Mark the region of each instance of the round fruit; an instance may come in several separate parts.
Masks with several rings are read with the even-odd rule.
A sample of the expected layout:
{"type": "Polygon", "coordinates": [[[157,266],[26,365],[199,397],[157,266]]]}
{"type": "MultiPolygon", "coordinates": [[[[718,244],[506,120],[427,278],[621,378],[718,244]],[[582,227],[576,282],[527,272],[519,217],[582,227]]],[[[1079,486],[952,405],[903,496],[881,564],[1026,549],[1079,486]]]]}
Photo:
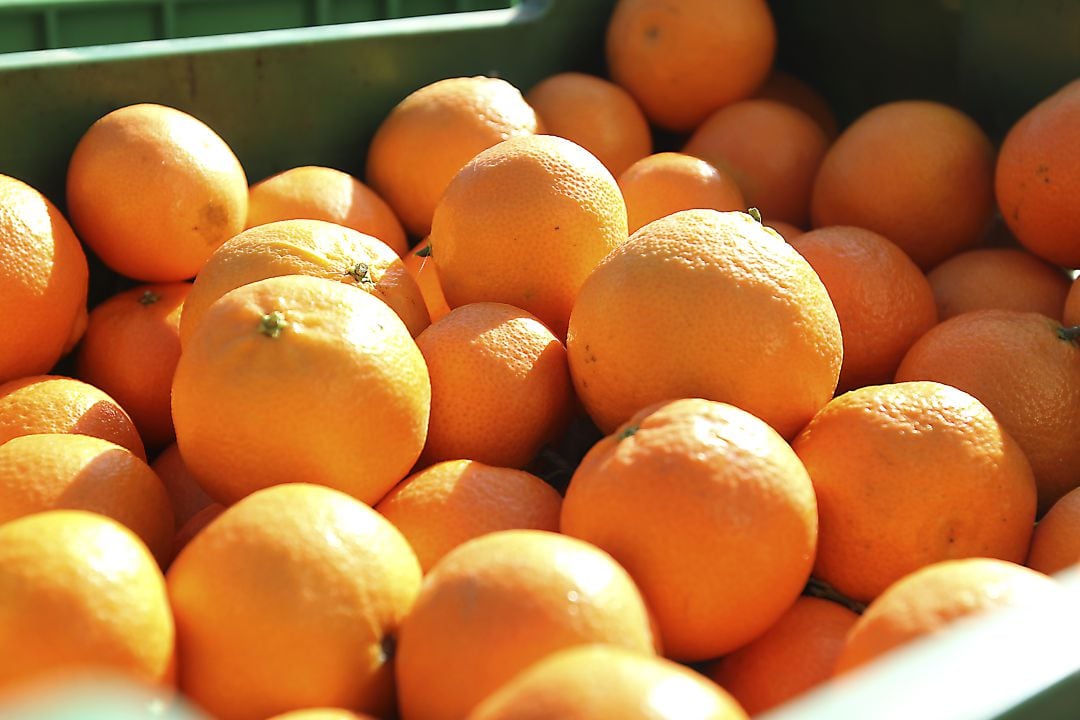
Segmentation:
{"type": "Polygon", "coordinates": [[[1055,503],[1036,525],[1027,562],[1028,567],[1047,574],[1054,574],[1080,563],[1080,487],[1066,494],[1055,503]]]}
{"type": "Polygon", "coordinates": [[[997,309],[1039,313],[1057,320],[1061,319],[1062,312],[1069,289],[1069,278],[1059,269],[1023,250],[1010,248],[982,248],[958,254],[940,264],[928,273],[927,277],[933,289],[940,319],[945,320],[967,312],[985,309],[997,309]]]}
{"type": "Polygon", "coordinates": [[[177,445],[173,443],[166,447],[154,460],[151,466],[164,485],[169,496],[175,519],[175,525],[178,530],[193,516],[213,502],[184,464],[177,445]]]}
{"type": "Polygon", "coordinates": [[[779,70],[774,70],[757,90],[754,97],[775,100],[792,106],[804,112],[815,120],[825,133],[830,142],[838,135],[838,127],[834,113],[825,98],[815,89],[797,77],[779,70]]]}
{"type": "Polygon", "coordinates": [[[648,156],[636,162],[617,178],[626,203],[629,233],[633,233],[648,223],[681,210],[696,209],[712,209],[720,211],[744,210],[746,205],[742,192],[730,175],[720,171],[705,160],[680,153],[665,152],[648,156]]]}

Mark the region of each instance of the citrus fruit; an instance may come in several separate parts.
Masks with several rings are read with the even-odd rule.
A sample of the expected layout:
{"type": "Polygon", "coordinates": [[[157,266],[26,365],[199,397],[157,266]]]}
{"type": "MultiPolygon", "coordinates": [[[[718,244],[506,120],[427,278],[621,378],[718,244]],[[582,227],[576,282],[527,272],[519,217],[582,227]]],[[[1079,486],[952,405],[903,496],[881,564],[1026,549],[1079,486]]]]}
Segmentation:
{"type": "Polygon", "coordinates": [[[201,487],[185,465],[176,444],[172,443],[159,453],[150,465],[166,488],[174,514],[176,528],[180,529],[191,517],[213,502],[201,487]]]}
{"type": "Polygon", "coordinates": [[[830,141],[838,135],[838,125],[834,114],[828,102],[819,91],[798,77],[789,73],[774,69],[755,93],[754,97],[775,100],[795,107],[813,118],[821,127],[830,141]]]}
{"type": "Polygon", "coordinates": [[[1035,570],[1048,574],[1054,574],[1080,563],[1080,487],[1063,495],[1037,523],[1032,538],[1031,546],[1026,565],[1035,570]]]}
{"type": "Polygon", "coordinates": [[[927,277],[933,289],[940,319],[944,320],[971,311],[985,309],[998,309],[1040,313],[1048,317],[1060,320],[1069,288],[1069,278],[1058,268],[1021,249],[1009,248],[981,248],[961,253],[943,262],[928,273],[927,277]]]}
{"type": "Polygon", "coordinates": [[[746,203],[740,189],[732,177],[702,159],[680,153],[665,152],[647,156],[634,163],[617,178],[626,204],[628,220],[628,232],[633,233],[648,223],[681,210],[694,209],[712,209],[722,211],[746,209],[746,203]]]}
{"type": "Polygon", "coordinates": [[[432,323],[440,319],[450,311],[441,287],[435,262],[430,256],[430,243],[425,239],[419,243],[405,256],[403,261],[406,268],[415,281],[420,291],[432,323]]]}

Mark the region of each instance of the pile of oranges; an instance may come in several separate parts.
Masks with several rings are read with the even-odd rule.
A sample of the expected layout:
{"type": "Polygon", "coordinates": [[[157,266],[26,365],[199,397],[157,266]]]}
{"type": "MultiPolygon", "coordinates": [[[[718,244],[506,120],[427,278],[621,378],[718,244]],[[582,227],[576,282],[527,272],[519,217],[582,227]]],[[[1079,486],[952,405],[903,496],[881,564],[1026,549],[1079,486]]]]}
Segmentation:
{"type": "Polygon", "coordinates": [[[363,180],[331,167],[296,167],[252,184],[230,147],[198,118],[159,104],[122,106],[90,125],[71,156],[62,206],[16,178],[0,175],[0,658],[0,707],[88,672],[113,672],[217,719],[743,717],[765,711],[962,617],[1002,606],[1052,601],[1061,590],[1053,574],[1080,562],[1080,280],[1080,79],[1031,108],[996,147],[972,117],[938,101],[902,100],[875,107],[840,129],[823,97],[798,78],[773,70],[776,30],[765,0],[619,0],[606,34],[607,78],[574,72],[550,76],[526,92],[496,77],[449,77],[411,92],[387,115],[370,143],[363,180]],[[89,251],[128,287],[88,309],[89,251]]]}

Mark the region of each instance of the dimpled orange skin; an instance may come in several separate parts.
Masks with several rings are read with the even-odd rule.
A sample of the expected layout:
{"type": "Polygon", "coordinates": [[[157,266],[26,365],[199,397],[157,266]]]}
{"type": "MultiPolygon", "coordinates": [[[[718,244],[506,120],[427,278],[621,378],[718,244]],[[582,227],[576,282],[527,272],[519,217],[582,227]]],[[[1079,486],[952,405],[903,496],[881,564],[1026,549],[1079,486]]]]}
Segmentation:
{"type": "Polygon", "coordinates": [[[298,274],[335,280],[364,291],[382,300],[398,314],[414,337],[429,324],[429,317],[420,291],[399,257],[384,243],[376,238],[339,225],[318,220],[302,219],[279,221],[251,228],[230,239],[210,257],[197,277],[184,305],[180,320],[180,338],[182,346],[186,345],[209,306],[228,291],[255,281],[277,276],[298,274]]]}
{"type": "Polygon", "coordinates": [[[173,384],[173,410],[178,446],[188,468],[210,496],[226,506],[259,488],[290,482],[313,482],[340,489],[372,505],[411,470],[423,447],[430,407],[430,383],[423,357],[400,319],[382,301],[333,280],[295,275],[267,279],[230,291],[211,306],[182,354],[173,384]],[[274,324],[275,312],[287,325],[274,324]]]}
{"type": "Polygon", "coordinates": [[[580,400],[602,431],[609,433],[643,407],[672,398],[698,397],[730,403],[764,419],[786,438],[794,436],[833,395],[842,361],[842,340],[837,316],[825,288],[809,263],[779,236],[743,213],[690,209],[648,224],[602,261],[583,286],[571,315],[567,344],[571,375],[580,400]],[[664,338],[660,346],[652,338],[664,338]]]}
{"type": "Polygon", "coordinates": [[[676,152],[664,152],[648,156],[636,162],[618,176],[618,182],[626,203],[628,219],[628,230],[631,234],[647,223],[681,210],[700,208],[709,208],[721,211],[743,210],[747,207],[742,193],[733,178],[702,159],[676,152]]]}
{"type": "Polygon", "coordinates": [[[533,530],[508,530],[485,535],[463,543],[441,559],[429,572],[413,610],[403,622],[398,635],[396,674],[400,714],[403,720],[461,718],[488,695],[530,665],[553,652],[570,646],[598,642],[620,645],[643,654],[654,654],[648,611],[630,576],[606,553],[580,540],[549,532],[533,530]]]}
{"type": "Polygon", "coordinates": [[[1027,562],[1028,567],[1047,574],[1054,574],[1080,563],[1080,488],[1076,488],[1060,498],[1040,520],[1036,525],[1027,562]]]}
{"type": "Polygon", "coordinates": [[[527,720],[616,718],[627,720],[744,720],[748,716],[730,695],[698,673],[664,658],[647,656],[617,646],[594,644],[558,651],[532,665],[486,699],[469,714],[468,720],[527,720]]]}
{"type": "Polygon", "coordinates": [[[859,388],[839,396],[827,405],[791,443],[808,470],[816,492],[819,516],[819,535],[814,575],[847,597],[863,603],[873,599],[899,578],[924,566],[941,560],[975,556],[994,557],[1021,563],[1027,554],[1035,518],[1036,496],[1034,476],[1022,450],[983,404],[963,391],[936,382],[907,382],[859,388]]]}
{"type": "Polygon", "coordinates": [[[180,690],[217,719],[258,719],[295,709],[324,706],[347,707],[381,716],[393,707],[393,669],[388,650],[395,632],[420,591],[421,573],[414,554],[401,534],[375,511],[345,494],[325,487],[296,483],[258,491],[224,511],[190,541],[167,572],[168,593],[176,617],[180,690]]]}
{"type": "Polygon", "coordinates": [[[1040,313],[1054,319],[1060,319],[1069,289],[1069,277],[1058,268],[1021,249],[1007,248],[980,248],[955,255],[926,274],[933,288],[941,321],[977,309],[1003,309],[1040,313]]]}
{"type": "Polygon", "coordinates": [[[512,138],[477,155],[453,178],[435,211],[430,241],[443,292],[450,307],[486,301],[507,303],[536,315],[559,339],[565,337],[567,321],[579,288],[599,261],[628,237],[625,203],[614,177],[595,157],[571,141],[547,135],[512,138]]]}

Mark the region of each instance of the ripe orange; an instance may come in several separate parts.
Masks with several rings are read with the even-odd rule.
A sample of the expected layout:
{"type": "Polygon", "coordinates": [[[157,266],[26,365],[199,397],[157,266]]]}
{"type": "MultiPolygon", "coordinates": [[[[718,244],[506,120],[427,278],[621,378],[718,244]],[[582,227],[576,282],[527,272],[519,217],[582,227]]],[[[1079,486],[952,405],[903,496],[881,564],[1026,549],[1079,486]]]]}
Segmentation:
{"type": "Polygon", "coordinates": [[[315,219],[338,224],[379,239],[401,256],[406,254],[408,247],[404,229],[387,203],[371,189],[349,174],[332,168],[316,166],[302,166],[283,171],[250,186],[246,228],[277,221],[293,219],[315,219]]]}
{"type": "Polygon", "coordinates": [[[188,467],[209,496],[227,506],[261,487],[305,480],[340,489],[372,505],[409,472],[424,445],[430,404],[430,383],[424,359],[404,324],[388,306],[368,294],[335,281],[300,275],[264,279],[229,292],[210,306],[181,355],[173,385],[173,413],[179,450],[188,467]]]}
{"type": "Polygon", "coordinates": [[[836,673],[843,673],[916,639],[940,631],[959,619],[998,609],[1042,602],[1057,595],[1061,590],[1054,581],[1042,574],[1013,563],[990,558],[968,558],[941,561],[915,571],[899,579],[872,602],[850,631],[836,665],[836,673]]]}
{"type": "Polygon", "coordinates": [[[750,715],[758,715],[806,692],[829,679],[844,644],[846,635],[860,616],[836,602],[809,596],[803,596],[798,598],[788,611],[762,635],[747,645],[726,656],[707,668],[707,674],[734,697],[750,715]]]}
{"type": "Polygon", "coordinates": [[[431,409],[426,442],[419,462],[425,465],[444,460],[466,458],[501,467],[525,467],[545,443],[553,439],[568,423],[573,407],[573,392],[567,366],[565,346],[538,319],[523,310],[501,303],[474,303],[458,307],[420,334],[415,340],[426,361],[431,383],[431,409]]]}
{"type": "Polygon", "coordinates": [[[558,531],[561,497],[554,489],[539,478],[525,471],[492,466],[470,460],[456,460],[437,463],[406,478],[374,507],[400,530],[415,551],[424,572],[455,547],[472,538],[499,530],[528,529],[558,531]]]}
{"type": "Polygon", "coordinates": [[[444,294],[451,308],[471,302],[503,302],[533,313],[560,338],[565,337],[566,325],[578,289],[599,261],[627,238],[626,209],[619,187],[609,171],[590,153],[566,139],[543,135],[511,138],[477,155],[453,178],[435,211],[430,241],[444,294]]]}
{"type": "Polygon", "coordinates": [[[247,214],[248,184],[242,166],[225,141],[201,121],[177,109],[146,103],[119,108],[98,119],[79,140],[68,166],[66,198],[71,221],[83,241],[111,268],[122,275],[148,282],[170,282],[192,278],[217,246],[243,229],[247,214]]]}
{"type": "Polygon", "coordinates": [[[1059,498],[1080,484],[1080,338],[1069,339],[1062,325],[1040,314],[1001,310],[982,310],[954,317],[933,328],[910,348],[897,371],[897,380],[933,380],[954,386],[980,399],[1021,447],[1030,463],[1038,485],[1040,516],[1059,498]]]}
{"type": "Polygon", "coordinates": [[[546,133],[573,141],[595,155],[613,175],[617,176],[636,161],[648,155],[652,149],[652,137],[648,122],[632,96],[618,85],[602,78],[578,72],[566,72],[547,77],[531,89],[525,96],[526,101],[534,108],[542,123],[546,133]]]}
{"type": "Polygon", "coordinates": [[[372,716],[338,708],[310,708],[288,712],[274,716],[268,720],[376,720],[372,716]]]}
{"type": "Polygon", "coordinates": [[[810,200],[815,177],[829,144],[826,134],[812,117],[793,106],[772,100],[757,98],[734,103],[715,111],[699,125],[683,148],[684,153],[703,158],[735,179],[749,206],[757,207],[764,216],[803,226],[808,225],[810,200]]]}
{"type": "Polygon", "coordinates": [[[927,277],[933,289],[940,319],[944,320],[971,311],[985,309],[998,309],[1040,313],[1054,319],[1060,319],[1069,289],[1069,278],[1059,269],[1023,250],[1011,248],[982,248],[961,253],[943,262],[928,273],[927,277]]]}
{"type": "Polygon", "coordinates": [[[371,186],[386,200],[408,231],[418,238],[429,234],[436,205],[454,175],[479,152],[511,137],[534,134],[540,130],[538,116],[514,86],[502,79],[478,76],[449,78],[432,83],[413,92],[394,107],[376,131],[369,147],[366,163],[366,177],[371,186]]]}
{"type": "Polygon", "coordinates": [[[759,419],[733,406],[706,400],[687,399],[647,408],[591,449],[573,474],[562,506],[561,532],[591,542],[611,554],[633,577],[655,615],[666,655],[682,660],[703,660],[732,651],[764,632],[791,606],[809,579],[818,534],[814,492],[804,467],[781,436],[759,419]]]}
{"type": "Polygon", "coordinates": [[[1048,574],[1054,574],[1080,563],[1080,488],[1076,488],[1060,498],[1039,521],[1035,528],[1026,565],[1035,570],[1048,574]]]}
{"type": "Polygon", "coordinates": [[[664,658],[640,654],[615,645],[593,644],[573,647],[553,653],[530,666],[489,696],[468,715],[468,720],[548,720],[552,718],[583,720],[590,718],[618,718],[622,720],[682,720],[691,716],[703,720],[745,720],[747,715],[733,698],[700,674],[664,658]]]}
{"type": "Polygon", "coordinates": [[[211,304],[227,292],[255,281],[285,275],[304,275],[335,280],[373,295],[387,304],[404,322],[414,337],[429,324],[428,315],[419,289],[399,257],[384,243],[375,238],[338,225],[317,220],[300,219],[274,222],[249,229],[230,239],[213,254],[199,273],[184,306],[180,321],[180,337],[184,348],[211,304]]]}
{"type": "Polygon", "coordinates": [[[597,642],[621,645],[641,653],[652,653],[653,639],[645,605],[631,578],[610,556],[586,542],[553,533],[534,530],[511,530],[492,533],[465,542],[443,557],[429,572],[412,611],[400,625],[395,672],[402,720],[461,718],[488,695],[537,660],[566,647],[597,642]]]}
{"type": "Polygon", "coordinates": [[[615,6],[607,29],[605,50],[608,67],[614,81],[628,90],[639,103],[650,121],[665,129],[681,132],[691,131],[716,109],[749,96],[762,84],[770,70],[776,50],[776,31],[768,4],[763,0],[687,0],[676,4],[662,0],[620,0],[615,6]]]}
{"type": "Polygon", "coordinates": [[[0,328],[0,383],[49,371],[77,341],[85,328],[88,279],[87,261],[81,246],[67,221],[56,207],[38,191],[17,179],[0,174],[0,311],[5,319],[0,328]]]}
{"type": "Polygon", "coordinates": [[[38,434],[18,437],[0,445],[0,523],[34,513],[55,509],[75,509],[95,512],[113,519],[132,530],[147,546],[163,566],[169,560],[175,523],[168,496],[160,480],[148,465],[125,448],[95,437],[73,434],[38,434]]]}
{"type": "Polygon", "coordinates": [[[898,244],[924,271],[976,243],[990,225],[993,212],[993,147],[983,130],[969,117],[953,107],[930,101],[899,101],[877,106],[856,119],[829,148],[815,180],[811,204],[811,215],[813,226],[851,225],[876,231],[898,244]]]}
{"type": "Polygon", "coordinates": [[[421,572],[414,554],[401,534],[375,511],[341,492],[315,485],[295,483],[262,490],[234,504],[197,534],[178,556],[167,573],[168,594],[176,617],[180,690],[216,718],[259,719],[291,710],[328,705],[384,715],[393,707],[393,637],[420,590],[421,572]]]}
{"type": "Polygon", "coordinates": [[[793,447],[807,468],[816,492],[820,526],[814,575],[851,599],[866,603],[904,575],[940,560],[979,556],[1022,562],[1028,550],[1035,515],[1036,493],[1032,471],[1019,445],[1013,440],[984,405],[966,392],[934,382],[908,382],[860,388],[839,396],[823,408],[793,442],[793,447]]]}
{"type": "Polygon", "coordinates": [[[1063,317],[1065,327],[1074,327],[1080,325],[1080,275],[1073,280],[1066,299],[1063,317]]]}
{"type": "Polygon", "coordinates": [[[648,223],[678,211],[690,209],[712,209],[720,211],[745,210],[746,205],[742,192],[732,177],[705,161],[682,153],[664,152],[648,156],[634,163],[617,178],[626,204],[628,220],[628,230],[631,234],[648,223]]]}
{"type": "Polygon", "coordinates": [[[583,285],[573,309],[567,343],[571,374],[579,396],[591,417],[608,434],[642,408],[672,398],[698,397],[730,403],[756,415],[790,439],[833,395],[841,364],[842,342],[837,316],[823,284],[806,260],[778,236],[744,213],[694,210],[679,212],[649,224],[604,259],[583,285]]]}
{"type": "Polygon", "coordinates": [[[1069,267],[1080,267],[1080,209],[1074,199],[1080,194],[1080,79],[1073,81],[1038,104],[1012,126],[1001,145],[994,176],[996,197],[1003,218],[1018,240],[1031,252],[1048,261],[1069,267]]]}
{"type": "Polygon", "coordinates": [[[179,325],[182,305],[191,289],[190,282],[139,286],[113,296],[95,307],[90,313],[87,328],[76,355],[76,372],[80,378],[108,393],[127,411],[139,432],[145,445],[153,451],[170,443],[174,436],[170,404],[171,382],[180,353],[179,325]]]}
{"type": "Polygon", "coordinates": [[[175,526],[178,530],[194,515],[213,502],[201,487],[185,465],[176,444],[174,442],[164,449],[154,460],[151,466],[166,488],[175,519],[175,526]]]}
{"type": "Polygon", "coordinates": [[[827,100],[814,88],[796,76],[774,69],[755,93],[754,97],[768,99],[788,104],[804,112],[816,121],[831,142],[838,134],[837,121],[827,100]]]}
{"type": "Polygon", "coordinates": [[[173,544],[174,557],[180,553],[190,542],[194,537],[215,519],[224,512],[225,506],[215,502],[211,502],[193,515],[179,527],[174,537],[173,544]]]}
{"type": "Polygon", "coordinates": [[[403,261],[406,269],[416,282],[424,301],[432,323],[437,321],[447,314],[450,310],[443,293],[435,263],[429,254],[421,254],[431,246],[426,239],[419,243],[405,256],[403,261]]]}
{"type": "Polygon", "coordinates": [[[155,684],[172,682],[175,642],[174,624],[161,571],[141,541],[122,525],[100,515],[76,510],[58,510],[34,514],[0,525],[0,647],[0,693],[60,673],[90,670],[115,671],[136,680],[155,684]]]}
{"type": "Polygon", "coordinates": [[[925,275],[901,249],[886,238],[872,231],[846,226],[834,226],[810,231],[789,242],[809,262],[827,289],[839,319],[843,342],[843,359],[838,385],[840,391],[868,385],[890,382],[904,354],[915,341],[937,323],[937,312],[931,287],[925,275]]]}
{"type": "Polygon", "coordinates": [[[72,433],[93,436],[112,442],[125,448],[141,459],[146,459],[143,443],[131,418],[110,395],[94,386],[73,378],[46,375],[27,377],[0,385],[0,444],[19,436],[46,433],[72,433]]]}
{"type": "Polygon", "coordinates": [[[763,223],[778,233],[785,240],[790,243],[805,232],[800,228],[786,222],[774,220],[770,220],[766,218],[763,223]]]}

